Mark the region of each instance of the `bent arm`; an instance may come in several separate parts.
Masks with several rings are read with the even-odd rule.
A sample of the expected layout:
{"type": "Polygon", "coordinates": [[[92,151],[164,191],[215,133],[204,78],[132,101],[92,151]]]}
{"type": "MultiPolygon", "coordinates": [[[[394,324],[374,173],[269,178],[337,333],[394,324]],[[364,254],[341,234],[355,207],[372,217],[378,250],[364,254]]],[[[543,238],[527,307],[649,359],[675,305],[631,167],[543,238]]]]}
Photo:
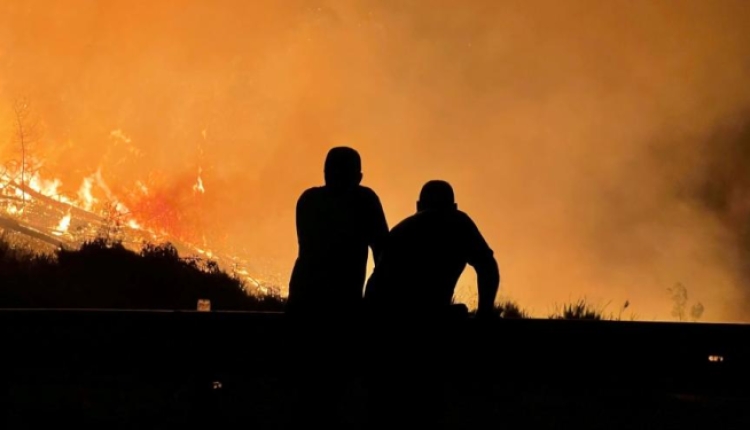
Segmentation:
{"type": "Polygon", "coordinates": [[[500,276],[498,265],[493,252],[473,221],[468,216],[465,218],[467,231],[468,245],[468,262],[475,270],[477,275],[478,301],[477,315],[491,315],[493,311],[496,297],[499,288],[500,276]]]}
{"type": "Polygon", "coordinates": [[[376,265],[379,260],[385,244],[389,231],[387,222],[382,205],[378,197],[374,195],[374,197],[372,204],[373,206],[371,211],[372,215],[372,220],[370,240],[369,244],[372,250],[375,263],[376,265]]]}
{"type": "Polygon", "coordinates": [[[311,225],[313,220],[310,219],[312,214],[310,212],[308,208],[309,192],[305,192],[297,199],[295,222],[298,242],[298,246],[302,249],[306,248],[309,238],[310,233],[314,230],[311,225]]]}
{"type": "Polygon", "coordinates": [[[490,315],[493,311],[496,296],[499,288],[500,278],[499,270],[497,262],[492,254],[487,254],[485,257],[475,262],[474,267],[477,273],[478,293],[478,303],[477,314],[486,315],[490,315]]]}

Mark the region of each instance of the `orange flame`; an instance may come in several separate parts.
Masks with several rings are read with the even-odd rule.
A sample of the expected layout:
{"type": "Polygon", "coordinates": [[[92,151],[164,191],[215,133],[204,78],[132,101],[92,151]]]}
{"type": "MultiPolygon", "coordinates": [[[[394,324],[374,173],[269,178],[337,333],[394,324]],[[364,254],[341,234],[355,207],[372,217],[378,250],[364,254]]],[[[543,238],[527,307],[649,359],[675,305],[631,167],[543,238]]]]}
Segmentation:
{"type": "Polygon", "coordinates": [[[205,189],[203,183],[201,175],[202,173],[202,168],[199,168],[196,184],[193,186],[193,190],[197,192],[199,192],[203,194],[205,193],[205,189]]]}
{"type": "Polygon", "coordinates": [[[57,236],[61,236],[67,233],[70,225],[71,219],[71,214],[67,212],[60,220],[56,228],[56,229],[57,230],[52,233],[57,236]]]}

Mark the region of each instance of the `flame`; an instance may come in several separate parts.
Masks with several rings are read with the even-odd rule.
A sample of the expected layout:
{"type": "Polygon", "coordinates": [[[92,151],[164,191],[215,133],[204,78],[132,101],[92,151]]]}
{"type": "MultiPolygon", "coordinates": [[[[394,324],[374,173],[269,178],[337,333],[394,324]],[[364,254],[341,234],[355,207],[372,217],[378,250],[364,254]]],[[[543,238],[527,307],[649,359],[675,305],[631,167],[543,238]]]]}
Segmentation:
{"type": "Polygon", "coordinates": [[[107,184],[104,180],[102,175],[101,168],[99,168],[94,176],[95,181],[98,186],[105,194],[108,200],[113,206],[114,210],[120,214],[126,214],[130,212],[128,208],[120,201],[107,184]]]}
{"type": "Polygon", "coordinates": [[[67,233],[70,225],[71,219],[71,214],[67,212],[60,220],[56,228],[56,231],[53,232],[54,235],[60,236],[67,233]]]}
{"type": "Polygon", "coordinates": [[[149,194],[149,190],[148,189],[144,183],[140,181],[138,181],[137,180],[136,185],[143,195],[147,195],[149,194]]]}
{"type": "Polygon", "coordinates": [[[46,196],[57,196],[59,193],[58,189],[62,183],[59,179],[45,180],[39,177],[39,173],[35,173],[28,181],[27,185],[32,189],[46,196]]]}
{"type": "Polygon", "coordinates": [[[203,183],[201,175],[202,173],[202,168],[199,168],[196,184],[193,186],[193,190],[197,192],[199,192],[203,194],[205,193],[205,189],[203,183]]]}
{"type": "MultiPolygon", "coordinates": [[[[33,158],[27,165],[34,166],[21,178],[21,166],[11,161],[0,167],[0,214],[14,217],[22,228],[30,228],[40,234],[45,232],[72,246],[77,246],[94,236],[101,234],[103,228],[110,234],[115,234],[123,243],[136,248],[144,242],[169,242],[180,245],[181,253],[200,255],[217,263],[220,267],[227,268],[233,264],[238,270],[234,273],[254,294],[268,292],[271,287],[253,277],[247,269],[237,268],[236,257],[209,250],[204,237],[200,249],[195,244],[194,238],[201,236],[199,224],[191,223],[191,219],[185,216],[185,205],[193,201],[183,194],[192,187],[193,193],[205,194],[202,166],[198,168],[197,177],[184,176],[185,182],[166,184],[159,182],[159,175],[155,175],[156,181],[135,181],[132,188],[111,188],[105,180],[100,166],[94,173],[84,177],[77,190],[66,196],[61,179],[43,177],[40,173],[42,163],[33,158]]],[[[111,135],[123,142],[129,142],[128,137],[116,130],[111,135]]]]}
{"type": "Polygon", "coordinates": [[[92,193],[94,178],[90,177],[85,177],[78,191],[79,204],[84,210],[91,211],[93,207],[97,202],[92,193]]]}
{"type": "Polygon", "coordinates": [[[102,174],[100,167],[93,176],[93,178],[100,189],[105,192],[106,197],[110,200],[116,201],[117,200],[114,196],[111,190],[108,186],[104,180],[102,174]]]}

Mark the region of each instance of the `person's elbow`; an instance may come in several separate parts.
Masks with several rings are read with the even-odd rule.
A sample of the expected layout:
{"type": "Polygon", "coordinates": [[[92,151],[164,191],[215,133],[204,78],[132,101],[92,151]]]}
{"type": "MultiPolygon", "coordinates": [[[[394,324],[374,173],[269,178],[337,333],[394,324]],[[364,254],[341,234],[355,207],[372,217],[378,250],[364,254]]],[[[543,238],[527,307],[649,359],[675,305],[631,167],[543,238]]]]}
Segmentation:
{"type": "Polygon", "coordinates": [[[489,255],[484,258],[475,264],[475,268],[477,275],[478,282],[481,288],[495,291],[499,288],[500,276],[498,264],[494,256],[489,255]]]}

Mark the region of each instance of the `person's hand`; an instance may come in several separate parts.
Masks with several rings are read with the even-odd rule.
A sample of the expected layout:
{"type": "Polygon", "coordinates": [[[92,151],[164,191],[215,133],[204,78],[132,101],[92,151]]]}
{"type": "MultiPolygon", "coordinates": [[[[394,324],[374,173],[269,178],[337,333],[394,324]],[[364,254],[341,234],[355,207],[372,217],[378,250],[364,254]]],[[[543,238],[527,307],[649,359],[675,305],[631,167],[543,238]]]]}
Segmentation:
{"type": "Polygon", "coordinates": [[[480,320],[486,320],[497,319],[498,317],[492,308],[479,308],[476,313],[475,315],[475,319],[480,320]]]}
{"type": "Polygon", "coordinates": [[[457,319],[462,319],[467,318],[469,314],[469,310],[466,305],[462,303],[452,304],[449,309],[450,316],[457,319]]]}

